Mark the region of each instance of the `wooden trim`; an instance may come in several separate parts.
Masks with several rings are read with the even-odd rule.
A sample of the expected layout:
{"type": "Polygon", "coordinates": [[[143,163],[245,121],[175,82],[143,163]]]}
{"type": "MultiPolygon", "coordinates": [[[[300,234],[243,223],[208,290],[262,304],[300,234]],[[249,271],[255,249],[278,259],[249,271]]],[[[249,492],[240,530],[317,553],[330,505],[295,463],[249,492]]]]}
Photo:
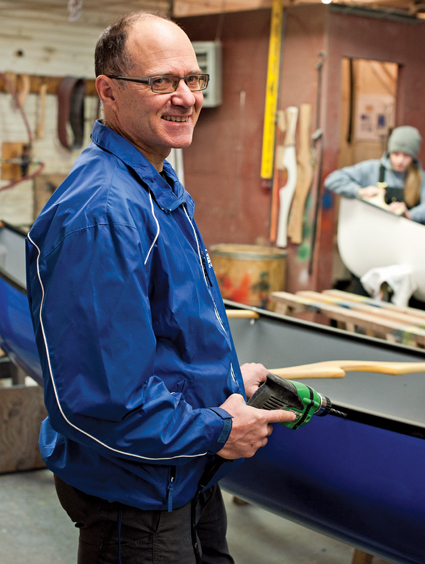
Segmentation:
{"type": "MultiPolygon", "coordinates": [[[[29,78],[29,93],[34,93],[39,94],[41,87],[43,84],[47,85],[46,94],[57,94],[57,90],[60,82],[64,77],[41,76],[35,75],[30,75],[29,78]]],[[[86,96],[97,96],[97,92],[95,86],[95,79],[87,78],[85,79],[86,87],[86,96]]],[[[24,81],[23,77],[28,75],[23,74],[21,75],[9,72],[4,72],[10,77],[16,77],[16,79],[14,86],[19,93],[24,85],[24,81]]],[[[0,75],[0,92],[8,92],[5,82],[0,75]]]]}

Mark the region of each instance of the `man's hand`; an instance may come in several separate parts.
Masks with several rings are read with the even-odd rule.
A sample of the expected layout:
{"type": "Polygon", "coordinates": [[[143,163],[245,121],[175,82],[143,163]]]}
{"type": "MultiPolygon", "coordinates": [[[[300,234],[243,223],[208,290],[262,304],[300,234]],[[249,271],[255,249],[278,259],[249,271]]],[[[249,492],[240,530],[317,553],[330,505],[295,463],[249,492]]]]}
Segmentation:
{"type": "Polygon", "coordinates": [[[245,391],[248,400],[253,395],[258,388],[261,383],[265,382],[267,377],[268,371],[262,364],[256,363],[247,363],[240,366],[244,383],[245,391]]]}
{"type": "Polygon", "coordinates": [[[268,411],[247,406],[243,398],[240,394],[232,394],[220,407],[233,416],[231,433],[225,445],[217,454],[221,457],[227,459],[247,458],[252,457],[259,448],[265,446],[273,429],[271,423],[275,423],[295,420],[296,416],[291,412],[280,410],[272,410],[268,411]]]}

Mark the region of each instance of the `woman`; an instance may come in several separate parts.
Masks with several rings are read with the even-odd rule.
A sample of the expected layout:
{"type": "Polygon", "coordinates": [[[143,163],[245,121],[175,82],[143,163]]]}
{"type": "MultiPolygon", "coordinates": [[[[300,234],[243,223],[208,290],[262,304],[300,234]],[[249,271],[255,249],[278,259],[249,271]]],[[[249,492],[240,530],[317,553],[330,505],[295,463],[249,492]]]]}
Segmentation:
{"type": "Polygon", "coordinates": [[[394,129],[389,137],[387,151],[380,160],[368,160],[333,172],[325,179],[325,187],[329,190],[349,198],[358,197],[368,199],[382,193],[390,210],[407,218],[425,225],[425,176],[417,158],[422,140],[418,130],[410,126],[402,126],[394,129]],[[385,187],[379,186],[379,183],[385,183],[385,187]]]}

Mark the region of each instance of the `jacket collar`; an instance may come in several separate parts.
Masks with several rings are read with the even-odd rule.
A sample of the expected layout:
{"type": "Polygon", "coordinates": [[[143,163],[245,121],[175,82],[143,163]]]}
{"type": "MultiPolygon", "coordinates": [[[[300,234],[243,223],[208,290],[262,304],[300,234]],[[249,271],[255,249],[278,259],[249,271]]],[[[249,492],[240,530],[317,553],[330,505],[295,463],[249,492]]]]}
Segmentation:
{"type": "Polygon", "coordinates": [[[101,148],[116,156],[119,159],[127,166],[133,169],[144,185],[151,191],[154,198],[162,210],[168,212],[172,211],[185,202],[189,215],[193,218],[194,208],[194,202],[190,195],[183,187],[170,163],[164,160],[164,170],[171,181],[172,187],[162,177],[155,168],[135,146],[122,136],[103,124],[102,120],[97,120],[94,125],[91,137],[92,141],[101,148]]]}

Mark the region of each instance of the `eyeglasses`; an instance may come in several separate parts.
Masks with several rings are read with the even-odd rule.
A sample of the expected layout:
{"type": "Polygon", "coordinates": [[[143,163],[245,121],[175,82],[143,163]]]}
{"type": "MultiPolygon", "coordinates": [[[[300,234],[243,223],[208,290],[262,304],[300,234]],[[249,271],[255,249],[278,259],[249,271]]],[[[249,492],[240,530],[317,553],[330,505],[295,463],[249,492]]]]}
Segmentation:
{"type": "Polygon", "coordinates": [[[168,75],[163,75],[145,78],[133,77],[126,77],[114,75],[107,75],[110,79],[122,80],[150,85],[152,92],[157,93],[173,93],[177,88],[180,80],[184,80],[189,89],[193,92],[206,90],[210,78],[208,74],[193,74],[183,77],[168,75]]]}

